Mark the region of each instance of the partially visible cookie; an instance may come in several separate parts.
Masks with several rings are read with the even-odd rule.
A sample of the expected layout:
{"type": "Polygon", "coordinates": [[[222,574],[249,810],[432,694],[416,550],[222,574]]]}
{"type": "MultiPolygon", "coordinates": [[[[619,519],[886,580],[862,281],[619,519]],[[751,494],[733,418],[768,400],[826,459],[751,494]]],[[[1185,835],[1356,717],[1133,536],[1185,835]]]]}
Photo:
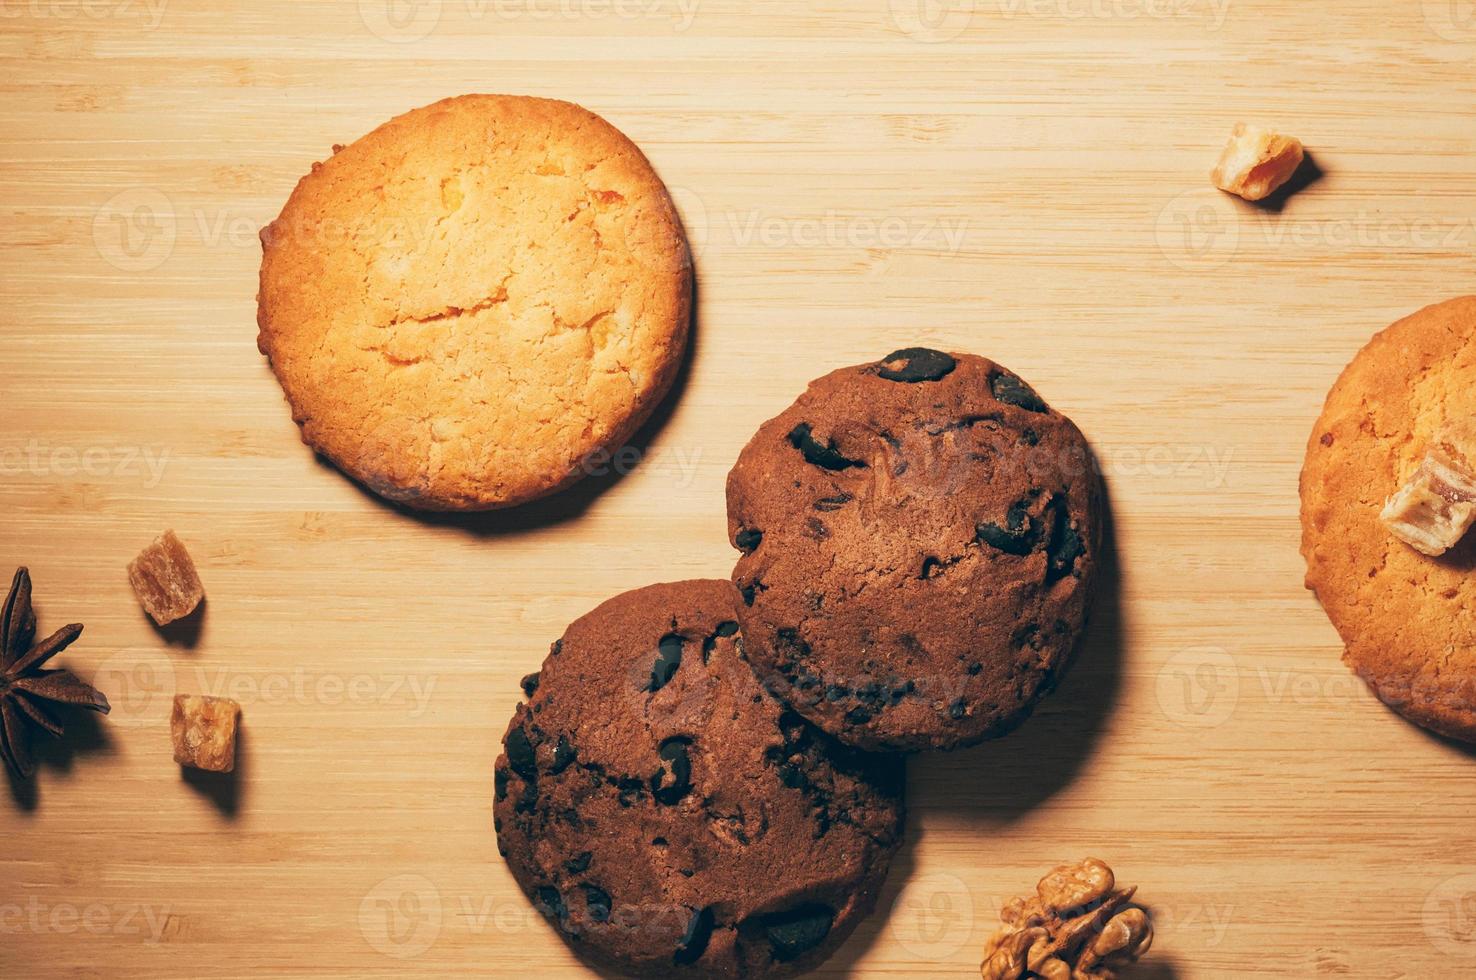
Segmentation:
{"type": "Polygon", "coordinates": [[[980,356],[912,348],[872,363],[838,370],[815,381],[793,406],[763,425],[741,454],[727,484],[730,538],[743,553],[732,575],[745,600],[740,612],[747,657],[766,684],[809,720],[846,743],[869,749],[954,748],[1003,734],[1019,723],[1061,676],[1085,623],[1094,581],[1101,530],[1100,480],[1087,443],[1073,422],[1053,410],[1018,376],[980,356]]]}
{"type": "Polygon", "coordinates": [[[306,443],[375,492],[411,507],[432,510],[480,510],[522,503],[573,483],[634,433],[671,386],[684,351],[690,319],[691,267],[684,237],[668,192],[639,149],[605,120],[573,104],[537,98],[477,95],[449,99],[402,115],[334,154],[300,181],[278,219],[264,229],[257,342],[278,377],[306,443]]]}
{"type": "Polygon", "coordinates": [[[1457,739],[1476,740],[1476,534],[1439,557],[1426,556],[1398,539],[1379,518],[1386,502],[1417,470],[1433,437],[1449,423],[1476,416],[1476,297],[1466,297],[1428,307],[1380,332],[1351,362],[1334,385],[1309,440],[1301,481],[1302,551],[1307,563],[1306,586],[1314,591],[1346,645],[1344,659],[1386,704],[1416,723],[1457,739]]]}
{"type": "Polygon", "coordinates": [[[727,581],[689,581],[642,588],[611,599],[572,624],[536,674],[523,681],[528,701],[517,708],[496,764],[495,809],[499,848],[524,891],[577,952],[598,964],[642,977],[770,977],[802,972],[828,957],[871,909],[900,839],[903,820],[901,762],[843,749],[764,692],[742,658],[736,620],[736,593],[727,581]]]}

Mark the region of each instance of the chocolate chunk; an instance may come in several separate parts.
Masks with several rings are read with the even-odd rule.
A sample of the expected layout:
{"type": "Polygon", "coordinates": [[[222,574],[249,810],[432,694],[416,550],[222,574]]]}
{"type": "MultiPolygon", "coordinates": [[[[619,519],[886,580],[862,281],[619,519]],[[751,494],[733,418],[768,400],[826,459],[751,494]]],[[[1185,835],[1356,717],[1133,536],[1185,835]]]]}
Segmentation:
{"type": "Polygon", "coordinates": [[[507,770],[499,768],[494,771],[494,779],[495,797],[497,801],[501,801],[505,799],[507,795],[510,775],[507,770]]]}
{"type": "Polygon", "coordinates": [[[997,400],[1036,413],[1045,413],[1049,410],[1046,404],[1031,387],[1016,375],[1002,371],[991,378],[991,390],[997,400]]]}
{"type": "Polygon", "coordinates": [[[1052,528],[1050,538],[1047,544],[1047,558],[1046,583],[1052,583],[1072,574],[1078,559],[1085,553],[1085,547],[1080,535],[1074,526],[1064,500],[1058,497],[1053,500],[1052,528]]]}
{"type": "Polygon", "coordinates": [[[664,740],[659,747],[658,754],[662,762],[662,770],[651,777],[651,791],[657,802],[666,805],[676,805],[691,789],[691,767],[688,749],[692,740],[679,736],[664,740]]]}
{"type": "Polygon", "coordinates": [[[589,868],[592,861],[593,854],[587,851],[581,853],[574,858],[566,862],[565,866],[569,873],[574,874],[582,874],[589,868]]]}
{"type": "Polygon", "coordinates": [[[521,689],[523,690],[525,697],[531,699],[536,692],[538,687],[540,675],[537,671],[524,676],[520,682],[521,689]]]}
{"type": "Polygon", "coordinates": [[[864,468],[866,463],[846,457],[837,450],[833,439],[823,446],[813,437],[810,423],[800,423],[788,434],[788,439],[792,446],[800,451],[807,462],[831,471],[842,471],[852,467],[864,468]]]}
{"type": "Polygon", "coordinates": [[[759,547],[763,538],[762,530],[744,528],[739,530],[735,536],[735,543],[738,548],[745,553],[751,553],[759,547]]]}
{"type": "Polygon", "coordinates": [[[1004,525],[987,522],[976,525],[976,536],[979,541],[1007,554],[1022,556],[1030,554],[1040,544],[1041,528],[1040,520],[1030,514],[1029,510],[1038,493],[1034,490],[1030,495],[1018,500],[1008,508],[1004,525]]]}
{"type": "Polygon", "coordinates": [[[519,726],[508,733],[505,746],[511,769],[524,779],[531,781],[537,779],[537,767],[534,749],[524,729],[519,726]]]}
{"type": "Polygon", "coordinates": [[[919,578],[925,580],[931,578],[941,570],[942,564],[936,557],[930,556],[926,556],[921,567],[919,578]]]}
{"type": "Polygon", "coordinates": [[[951,373],[956,367],[956,360],[947,353],[927,348],[916,347],[898,350],[884,358],[878,363],[877,374],[883,379],[896,382],[913,383],[939,380],[951,373]]]}
{"type": "Polygon", "coordinates": [[[816,500],[813,505],[814,509],[824,512],[833,512],[838,510],[854,498],[851,494],[843,492],[838,494],[816,500]]]}
{"type": "Polygon", "coordinates": [[[534,905],[544,916],[557,919],[562,927],[567,918],[568,912],[562,896],[557,889],[549,886],[543,886],[536,889],[534,896],[534,905]]]}
{"type": "Polygon", "coordinates": [[[665,686],[675,675],[681,664],[684,640],[678,634],[667,634],[658,641],[658,653],[652,668],[651,678],[647,690],[655,692],[665,686]]]}
{"type": "Polygon", "coordinates": [[[760,919],[760,924],[770,944],[773,958],[781,963],[794,960],[823,943],[831,928],[835,914],[834,909],[818,904],[806,904],[793,909],[765,916],[760,919]]]}
{"type": "Polygon", "coordinates": [[[706,951],[714,926],[714,915],[711,907],[693,911],[673,958],[676,965],[689,965],[698,961],[706,951]]]}
{"type": "Polygon", "coordinates": [[[968,704],[965,698],[961,697],[951,703],[949,707],[949,714],[952,719],[957,720],[963,720],[967,715],[968,704]]]}
{"type": "Polygon", "coordinates": [[[585,884],[581,886],[585,894],[586,906],[590,919],[594,922],[601,923],[609,920],[612,904],[610,895],[599,887],[589,884],[585,884]]]}
{"type": "Polygon", "coordinates": [[[562,638],[553,641],[550,647],[550,655],[555,656],[559,655],[562,650],[563,642],[562,638]]]}
{"type": "Polygon", "coordinates": [[[575,761],[576,755],[575,749],[565,736],[560,735],[552,757],[552,761],[549,771],[553,776],[562,772],[575,761]]]}

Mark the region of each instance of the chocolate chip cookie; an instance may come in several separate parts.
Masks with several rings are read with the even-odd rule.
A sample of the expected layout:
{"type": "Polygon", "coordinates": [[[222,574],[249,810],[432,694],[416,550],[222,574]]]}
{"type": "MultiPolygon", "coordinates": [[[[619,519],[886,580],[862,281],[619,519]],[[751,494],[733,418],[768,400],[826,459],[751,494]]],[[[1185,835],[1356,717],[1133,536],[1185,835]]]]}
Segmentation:
{"type": "Polygon", "coordinates": [[[848,744],[870,749],[954,748],[1003,734],[1021,722],[1065,670],[1088,614],[1101,532],[1101,482],[1086,441],[1073,422],[1053,410],[1019,377],[984,357],[914,348],[821,377],[791,407],[764,425],[743,451],[727,483],[730,538],[742,554],[732,576],[744,599],[740,611],[747,657],[767,687],[816,725],[848,744]]]}
{"type": "Polygon", "coordinates": [[[1476,297],[1465,297],[1426,308],[1383,330],[1353,359],[1333,386],[1309,439],[1301,481],[1302,552],[1307,562],[1306,586],[1314,591],[1345,644],[1344,660],[1388,706],[1416,723],[1454,738],[1476,741],[1476,532],[1439,557],[1424,554],[1399,539],[1379,517],[1386,502],[1409,480],[1442,428],[1476,417],[1476,297]]]}
{"type": "Polygon", "coordinates": [[[279,379],[305,442],[368,488],[403,505],[429,510],[480,510],[515,505],[563,488],[601,465],[648,417],[676,377],[689,330],[692,277],[685,237],[666,189],[640,150],[608,122],[573,104],[537,98],[477,95],[450,99],[402,115],[312,167],[263,236],[257,344],[279,379]]]}
{"type": "Polygon", "coordinates": [[[800,972],[828,957],[872,907],[902,833],[902,763],[841,747],[766,694],[742,658],[734,590],[727,581],[690,581],[646,587],[613,598],[572,624],[537,673],[523,680],[527,702],[518,706],[495,767],[495,809],[499,848],[525,893],[578,953],[601,965],[644,977],[768,977],[800,972]]]}

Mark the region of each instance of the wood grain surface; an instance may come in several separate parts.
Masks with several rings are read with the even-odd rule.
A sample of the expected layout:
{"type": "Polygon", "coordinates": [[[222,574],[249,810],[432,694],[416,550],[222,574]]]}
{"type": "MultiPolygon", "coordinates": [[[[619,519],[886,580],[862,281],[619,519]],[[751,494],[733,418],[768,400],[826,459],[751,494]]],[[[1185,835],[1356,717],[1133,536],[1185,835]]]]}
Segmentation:
{"type": "Polygon", "coordinates": [[[60,660],[106,691],[115,711],[48,750],[35,781],[0,794],[0,976],[589,976],[522,898],[497,854],[491,825],[492,765],[523,676],[570,620],[617,591],[659,580],[728,574],[723,477],[751,431],[823,372],[912,344],[973,350],[1007,363],[1080,424],[1104,459],[1115,517],[1116,567],[1077,668],[1027,727],[997,744],[911,763],[909,836],[876,913],[820,973],[838,977],[971,977],[999,906],[1058,860],[1106,858],[1156,911],[1159,939],[1139,978],[1476,976],[1476,759],[1390,715],[1341,667],[1336,636],[1300,579],[1296,481],[1306,437],[1333,377],[1375,330],[1422,305],[1476,289],[1476,10],[1468,0],[819,0],[275,0],[0,0],[0,560],[33,570],[42,630],[81,620],[87,632],[60,660]],[[557,96],[594,108],[640,143],[673,189],[696,247],[700,284],[696,347],[684,382],[617,472],[529,508],[472,519],[423,519],[386,507],[310,456],[254,343],[258,232],[313,161],[400,111],[469,90],[557,96]],[[1277,208],[1243,206],[1210,190],[1206,175],[1234,121],[1278,125],[1305,140],[1322,174],[1277,208]],[[166,710],[173,691],[230,694],[245,706],[241,771],[226,783],[184,777],[171,760],[166,710]],[[159,634],[129,593],[124,564],[166,526],[194,550],[210,599],[197,628],[159,634]]]}

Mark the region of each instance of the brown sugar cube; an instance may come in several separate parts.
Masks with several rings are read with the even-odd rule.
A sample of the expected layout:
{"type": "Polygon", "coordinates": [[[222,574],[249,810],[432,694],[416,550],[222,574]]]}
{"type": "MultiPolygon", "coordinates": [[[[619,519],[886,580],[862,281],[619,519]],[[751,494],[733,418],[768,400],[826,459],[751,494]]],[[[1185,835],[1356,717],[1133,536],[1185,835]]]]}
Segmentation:
{"type": "Polygon", "coordinates": [[[204,590],[193,562],[182,543],[172,530],[168,530],[151,544],[128,565],[130,584],[143,607],[158,625],[163,626],[185,617],[195,610],[204,596],[204,590]]]}
{"type": "Polygon", "coordinates": [[[1462,419],[1447,425],[1437,434],[1420,465],[1408,482],[1388,500],[1380,516],[1395,536],[1423,554],[1437,558],[1456,545],[1476,522],[1476,420],[1462,419]]]}
{"type": "Polygon", "coordinates": [[[1297,139],[1278,134],[1268,129],[1237,123],[1229,140],[1211,176],[1215,186],[1219,189],[1239,196],[1248,201],[1260,201],[1269,196],[1286,183],[1301,165],[1305,155],[1302,143],[1297,139]]]}
{"type": "Polygon", "coordinates": [[[175,695],[170,721],[174,761],[180,765],[208,771],[227,773],[234,770],[238,727],[241,710],[237,702],[229,698],[189,695],[175,695]]]}

